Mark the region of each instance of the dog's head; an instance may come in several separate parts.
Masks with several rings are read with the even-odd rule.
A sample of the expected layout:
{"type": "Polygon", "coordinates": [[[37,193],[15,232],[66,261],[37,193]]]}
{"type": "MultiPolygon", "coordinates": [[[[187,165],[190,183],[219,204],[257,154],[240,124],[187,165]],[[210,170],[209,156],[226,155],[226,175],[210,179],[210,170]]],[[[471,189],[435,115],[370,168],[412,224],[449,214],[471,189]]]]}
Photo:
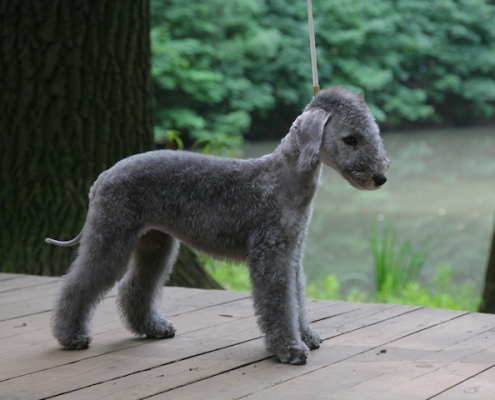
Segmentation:
{"type": "Polygon", "coordinates": [[[299,150],[299,169],[304,170],[311,170],[320,161],[336,170],[353,186],[359,189],[372,190],[379,188],[386,182],[386,172],[389,165],[377,125],[367,105],[362,97],[341,87],[333,87],[328,89],[320,91],[306,107],[304,111],[296,120],[293,125],[299,150]]]}

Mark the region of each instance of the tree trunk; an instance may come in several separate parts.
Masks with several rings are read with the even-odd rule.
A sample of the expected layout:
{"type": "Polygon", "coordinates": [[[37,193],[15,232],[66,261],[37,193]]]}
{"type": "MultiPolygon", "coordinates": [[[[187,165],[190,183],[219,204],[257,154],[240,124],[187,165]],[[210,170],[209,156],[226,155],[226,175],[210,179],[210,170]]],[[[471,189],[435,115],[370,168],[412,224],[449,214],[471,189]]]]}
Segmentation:
{"type": "Polygon", "coordinates": [[[110,2],[78,0],[64,1],[59,0],[37,1],[15,0],[2,3],[1,17],[2,23],[2,102],[1,106],[2,196],[0,201],[1,235],[1,270],[50,275],[62,274],[70,263],[73,253],[44,243],[45,236],[67,239],[75,236],[82,227],[87,207],[87,192],[98,174],[122,158],[152,148],[149,21],[147,0],[110,2]]]}
{"type": "MultiPolygon", "coordinates": [[[[1,167],[0,216],[0,271],[52,275],[64,274],[74,257],[73,251],[45,244],[44,237],[52,237],[64,240],[74,237],[82,228],[87,210],[89,188],[100,173],[122,158],[153,148],[152,125],[151,60],[149,32],[149,0],[122,0],[115,2],[92,0],[12,0],[0,2],[0,71],[0,163],[1,167]]],[[[204,280],[185,283],[207,287],[204,280]]],[[[178,265],[179,272],[185,265],[178,265]]]]}
{"type": "Polygon", "coordinates": [[[221,285],[212,278],[203,267],[196,254],[183,244],[181,244],[180,252],[173,272],[167,284],[169,286],[178,286],[211,289],[223,289],[221,285]]]}
{"type": "Polygon", "coordinates": [[[479,309],[480,312],[489,313],[495,313],[495,230],[494,228],[491,247],[488,264],[486,272],[484,294],[483,292],[482,302],[479,309]]]}

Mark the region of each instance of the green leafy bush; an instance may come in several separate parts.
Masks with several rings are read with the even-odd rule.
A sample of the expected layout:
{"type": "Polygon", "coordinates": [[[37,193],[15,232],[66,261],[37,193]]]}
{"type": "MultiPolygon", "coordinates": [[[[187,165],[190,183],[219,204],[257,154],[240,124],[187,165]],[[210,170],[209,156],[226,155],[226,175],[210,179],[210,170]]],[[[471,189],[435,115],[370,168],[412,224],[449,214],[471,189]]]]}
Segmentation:
{"type": "Polygon", "coordinates": [[[390,126],[417,121],[466,123],[480,116],[493,116],[495,111],[495,32],[492,27],[495,16],[495,6],[484,0],[445,0],[439,1],[377,0],[335,1],[316,0],[314,5],[319,56],[320,74],[325,84],[344,84],[365,94],[378,120],[390,126]]]}
{"type": "MultiPolygon", "coordinates": [[[[307,30],[306,3],[286,0],[243,0],[228,2],[221,0],[204,0],[200,2],[187,2],[176,0],[151,0],[152,24],[151,34],[156,107],[155,122],[164,131],[180,131],[191,142],[201,139],[208,143],[213,137],[228,146],[241,143],[244,134],[256,131],[261,139],[270,131],[283,132],[311,97],[311,71],[307,30]]],[[[377,119],[386,127],[408,123],[469,123],[480,117],[492,117],[495,113],[495,5],[485,0],[408,1],[404,0],[314,0],[313,5],[320,80],[322,86],[341,84],[364,94],[377,119]]]]}
{"type": "Polygon", "coordinates": [[[188,2],[173,0],[163,1],[151,0],[152,22],[151,36],[153,59],[152,74],[155,82],[156,124],[163,129],[184,132],[194,141],[199,139],[201,143],[215,143],[225,147],[237,146],[242,143],[242,136],[251,126],[251,113],[273,107],[272,87],[261,76],[257,77],[257,68],[274,57],[279,35],[276,30],[262,27],[257,21],[262,13],[266,12],[263,2],[247,0],[231,2],[220,0],[208,0],[201,2],[188,2]]]}

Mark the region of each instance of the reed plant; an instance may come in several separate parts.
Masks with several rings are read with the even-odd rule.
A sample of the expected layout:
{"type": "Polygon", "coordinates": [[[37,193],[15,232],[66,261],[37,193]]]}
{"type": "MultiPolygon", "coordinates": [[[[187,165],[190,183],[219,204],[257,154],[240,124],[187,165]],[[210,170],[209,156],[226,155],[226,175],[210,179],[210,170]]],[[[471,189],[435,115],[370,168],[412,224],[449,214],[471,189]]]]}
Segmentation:
{"type": "Polygon", "coordinates": [[[370,239],[373,259],[374,263],[375,283],[377,294],[385,289],[395,291],[401,290],[407,283],[419,281],[419,277],[429,254],[428,245],[428,241],[422,244],[416,251],[409,240],[406,240],[401,243],[397,242],[397,232],[396,228],[392,226],[388,220],[384,220],[381,232],[379,232],[378,223],[374,222],[372,226],[370,239]]]}

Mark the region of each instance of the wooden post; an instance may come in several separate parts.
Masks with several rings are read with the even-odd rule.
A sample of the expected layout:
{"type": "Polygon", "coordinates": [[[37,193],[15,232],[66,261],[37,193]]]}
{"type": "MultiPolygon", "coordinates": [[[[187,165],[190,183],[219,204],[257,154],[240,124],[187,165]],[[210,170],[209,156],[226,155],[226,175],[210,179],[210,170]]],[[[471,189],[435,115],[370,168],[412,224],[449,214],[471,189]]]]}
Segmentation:
{"type": "Polygon", "coordinates": [[[489,313],[495,313],[495,229],[494,229],[488,264],[486,272],[484,292],[483,293],[482,302],[479,309],[480,312],[489,313]]]}

